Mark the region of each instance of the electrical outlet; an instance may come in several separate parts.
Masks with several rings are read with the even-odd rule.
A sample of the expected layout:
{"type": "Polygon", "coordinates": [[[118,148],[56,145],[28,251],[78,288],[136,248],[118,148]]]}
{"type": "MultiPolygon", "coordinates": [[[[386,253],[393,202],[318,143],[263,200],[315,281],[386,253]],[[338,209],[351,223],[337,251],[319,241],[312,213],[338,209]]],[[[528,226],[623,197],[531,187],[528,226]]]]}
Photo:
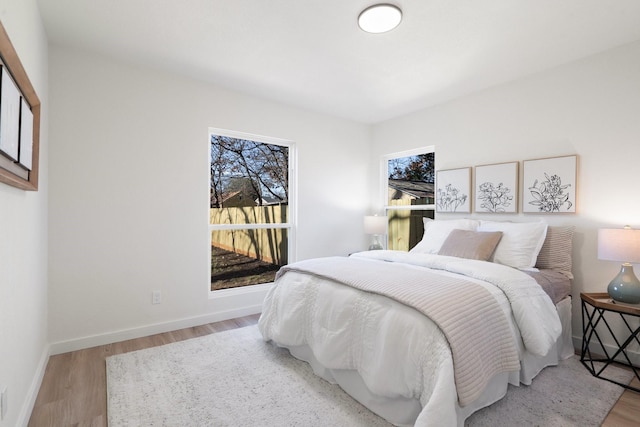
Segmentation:
{"type": "Polygon", "coordinates": [[[0,388],[0,420],[4,419],[4,418],[8,411],[7,396],[7,389],[7,387],[0,388]]]}
{"type": "Polygon", "coordinates": [[[162,300],[161,290],[154,290],[152,294],[152,304],[160,304],[162,300]]]}

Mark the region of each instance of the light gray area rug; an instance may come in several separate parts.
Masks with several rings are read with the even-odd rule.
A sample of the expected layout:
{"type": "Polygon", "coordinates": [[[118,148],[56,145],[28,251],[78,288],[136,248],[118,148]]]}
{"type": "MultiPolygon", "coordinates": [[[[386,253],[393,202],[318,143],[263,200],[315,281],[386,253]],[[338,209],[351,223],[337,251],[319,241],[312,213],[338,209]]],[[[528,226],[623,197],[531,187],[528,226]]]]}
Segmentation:
{"type": "MultiPolygon", "coordinates": [[[[162,346],[114,356],[107,358],[107,389],[109,426],[169,426],[173,427],[210,426],[301,426],[390,426],[347,395],[339,386],[330,384],[314,375],[309,365],[294,358],[286,351],[264,342],[255,325],[162,346]]],[[[530,387],[511,387],[505,398],[467,419],[467,426],[598,426],[622,392],[623,388],[591,376],[577,359],[573,357],[559,366],[545,369],[530,387]]],[[[629,381],[632,373],[615,368],[622,381],[629,381]]]]}
{"type": "MultiPolygon", "coordinates": [[[[624,390],[622,387],[607,381],[593,377],[581,363],[577,355],[569,359],[560,362],[558,366],[547,367],[535,378],[530,386],[509,386],[507,394],[504,398],[490,406],[477,412],[467,419],[466,426],[475,427],[516,426],[572,427],[600,426],[624,390]]],[[[606,376],[625,384],[631,381],[633,372],[610,365],[606,371],[606,376]]]]}

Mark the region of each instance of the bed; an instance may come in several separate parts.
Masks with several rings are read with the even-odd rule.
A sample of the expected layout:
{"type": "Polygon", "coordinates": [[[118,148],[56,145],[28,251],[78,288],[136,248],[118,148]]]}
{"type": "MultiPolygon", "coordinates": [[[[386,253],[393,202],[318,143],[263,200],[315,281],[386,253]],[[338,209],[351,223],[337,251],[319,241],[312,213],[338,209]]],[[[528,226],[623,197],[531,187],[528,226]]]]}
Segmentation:
{"type": "Polygon", "coordinates": [[[572,227],[551,227],[544,223],[515,223],[463,219],[443,221],[426,220],[423,240],[409,252],[381,250],[357,253],[347,257],[332,257],[301,261],[282,268],[264,302],[259,328],[265,340],[289,349],[292,355],[309,363],[316,374],[340,386],[358,401],[396,426],[460,426],[474,412],[499,400],[506,394],[508,385],[530,384],[540,370],[574,354],[571,336],[571,253],[572,227]]]}

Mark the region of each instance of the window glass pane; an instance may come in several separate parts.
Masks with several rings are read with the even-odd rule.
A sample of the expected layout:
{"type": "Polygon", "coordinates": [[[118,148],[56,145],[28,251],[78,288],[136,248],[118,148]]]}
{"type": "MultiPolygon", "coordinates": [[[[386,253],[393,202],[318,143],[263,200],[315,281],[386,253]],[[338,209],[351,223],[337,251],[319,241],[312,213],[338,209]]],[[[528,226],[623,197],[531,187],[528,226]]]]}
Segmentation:
{"type": "Polygon", "coordinates": [[[434,210],[387,209],[387,215],[389,219],[388,234],[388,249],[395,250],[407,251],[413,248],[422,238],[424,233],[423,217],[434,219],[434,210]]]}
{"type": "Polygon", "coordinates": [[[288,229],[246,229],[244,230],[215,230],[211,232],[211,290],[224,289],[257,284],[273,282],[275,275],[279,268],[288,263],[288,229]]]}
{"type": "Polygon", "coordinates": [[[414,155],[392,158],[387,161],[387,215],[389,219],[388,234],[388,249],[407,251],[414,247],[422,238],[424,230],[422,217],[434,218],[434,212],[432,208],[426,209],[421,206],[434,204],[435,152],[429,152],[414,155]]]}
{"type": "Polygon", "coordinates": [[[434,166],[435,154],[432,152],[428,153],[404,157],[396,158],[388,160],[388,205],[422,205],[434,203],[434,166]]]}
{"type": "Polygon", "coordinates": [[[211,169],[210,180],[210,206],[211,210],[230,208],[252,208],[268,206],[281,206],[277,212],[260,209],[245,209],[211,214],[211,224],[236,224],[281,223],[286,222],[288,205],[288,196],[289,148],[283,145],[271,144],[219,135],[211,135],[210,158],[211,169]]]}

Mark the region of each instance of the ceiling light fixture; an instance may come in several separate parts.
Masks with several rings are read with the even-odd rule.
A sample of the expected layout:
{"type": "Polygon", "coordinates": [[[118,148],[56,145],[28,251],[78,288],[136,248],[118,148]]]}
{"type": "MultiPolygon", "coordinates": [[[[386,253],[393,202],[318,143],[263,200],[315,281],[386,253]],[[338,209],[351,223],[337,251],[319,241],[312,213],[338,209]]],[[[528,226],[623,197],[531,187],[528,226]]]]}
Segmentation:
{"type": "Polygon", "coordinates": [[[397,27],[400,23],[402,19],[402,11],[397,6],[389,4],[376,4],[365,9],[358,17],[358,25],[363,31],[371,33],[383,33],[391,30],[397,27]]]}

